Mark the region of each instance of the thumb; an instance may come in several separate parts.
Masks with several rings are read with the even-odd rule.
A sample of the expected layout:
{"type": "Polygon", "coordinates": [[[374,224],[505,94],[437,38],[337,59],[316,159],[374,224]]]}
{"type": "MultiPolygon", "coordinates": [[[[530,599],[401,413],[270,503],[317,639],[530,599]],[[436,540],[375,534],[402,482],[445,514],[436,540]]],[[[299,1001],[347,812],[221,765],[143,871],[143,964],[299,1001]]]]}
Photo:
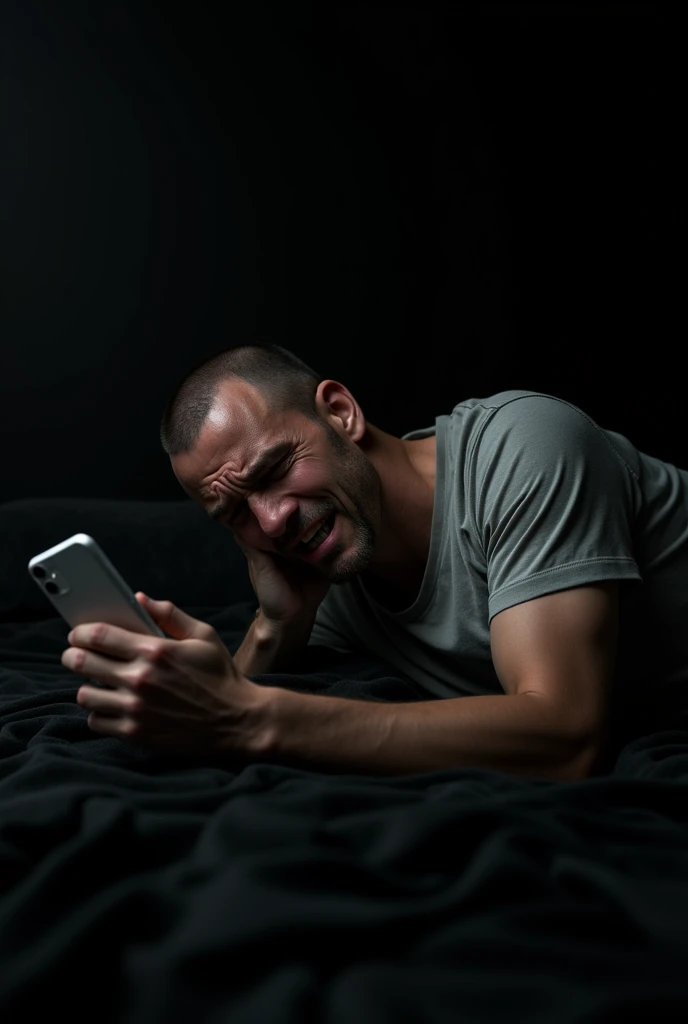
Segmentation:
{"type": "Polygon", "coordinates": [[[140,604],[146,609],[156,623],[167,634],[171,637],[178,640],[193,638],[201,638],[201,631],[207,632],[207,626],[199,620],[192,617],[168,600],[160,601],[151,598],[139,590],[135,595],[140,604]]]}

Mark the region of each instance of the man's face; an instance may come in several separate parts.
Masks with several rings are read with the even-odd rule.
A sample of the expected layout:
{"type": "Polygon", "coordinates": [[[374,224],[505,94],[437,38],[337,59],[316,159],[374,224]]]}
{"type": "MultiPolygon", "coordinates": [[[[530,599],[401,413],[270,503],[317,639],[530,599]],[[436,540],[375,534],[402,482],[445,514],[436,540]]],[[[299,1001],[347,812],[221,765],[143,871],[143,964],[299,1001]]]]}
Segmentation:
{"type": "Polygon", "coordinates": [[[380,480],[371,462],[348,435],[343,419],[315,421],[294,410],[273,411],[257,390],[241,381],[224,382],[193,450],[171,457],[172,468],[185,491],[247,545],[310,565],[333,583],[344,582],[364,570],[371,560],[380,523],[380,480]]]}

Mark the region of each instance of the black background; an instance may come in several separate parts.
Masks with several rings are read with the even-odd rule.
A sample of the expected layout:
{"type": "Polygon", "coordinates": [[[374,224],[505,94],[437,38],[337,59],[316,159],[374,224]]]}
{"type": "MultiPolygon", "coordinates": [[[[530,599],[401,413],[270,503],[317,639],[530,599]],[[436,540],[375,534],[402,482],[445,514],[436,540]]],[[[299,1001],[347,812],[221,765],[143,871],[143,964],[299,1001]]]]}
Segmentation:
{"type": "Polygon", "coordinates": [[[372,422],[395,434],[426,425],[459,401],[513,387],[544,390],[576,402],[604,426],[627,434],[641,449],[688,467],[688,426],[681,360],[687,334],[682,301],[685,164],[682,160],[684,82],[679,72],[680,34],[669,4],[251,4],[54,3],[18,0],[3,5],[3,152],[0,167],[2,286],[0,421],[3,443],[0,499],[48,496],[183,498],[158,442],[158,420],[169,393],[190,364],[227,344],[258,337],[286,344],[320,372],[348,384],[372,422]]]}

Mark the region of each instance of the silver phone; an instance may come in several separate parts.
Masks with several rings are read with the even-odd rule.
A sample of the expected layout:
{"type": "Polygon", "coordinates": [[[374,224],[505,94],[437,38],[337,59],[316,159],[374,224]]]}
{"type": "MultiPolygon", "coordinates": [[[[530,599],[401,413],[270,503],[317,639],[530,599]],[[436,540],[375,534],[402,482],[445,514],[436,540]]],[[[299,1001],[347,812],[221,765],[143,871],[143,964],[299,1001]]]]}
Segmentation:
{"type": "Polygon", "coordinates": [[[94,539],[85,533],[78,533],[33,557],[28,564],[29,573],[70,627],[89,622],[105,622],[136,632],[165,637],[164,633],[153,620],[94,539]]]}

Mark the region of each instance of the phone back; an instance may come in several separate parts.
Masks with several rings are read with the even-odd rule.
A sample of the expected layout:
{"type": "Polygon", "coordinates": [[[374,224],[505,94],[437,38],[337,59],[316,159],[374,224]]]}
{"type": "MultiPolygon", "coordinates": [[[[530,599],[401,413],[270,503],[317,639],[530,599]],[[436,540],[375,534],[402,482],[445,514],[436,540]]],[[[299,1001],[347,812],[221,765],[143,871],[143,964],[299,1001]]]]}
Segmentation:
{"type": "Polygon", "coordinates": [[[136,599],[134,594],[93,538],[80,532],[32,558],[28,564],[29,572],[58,611],[71,627],[87,622],[107,622],[135,632],[166,636],[136,599]]]}

